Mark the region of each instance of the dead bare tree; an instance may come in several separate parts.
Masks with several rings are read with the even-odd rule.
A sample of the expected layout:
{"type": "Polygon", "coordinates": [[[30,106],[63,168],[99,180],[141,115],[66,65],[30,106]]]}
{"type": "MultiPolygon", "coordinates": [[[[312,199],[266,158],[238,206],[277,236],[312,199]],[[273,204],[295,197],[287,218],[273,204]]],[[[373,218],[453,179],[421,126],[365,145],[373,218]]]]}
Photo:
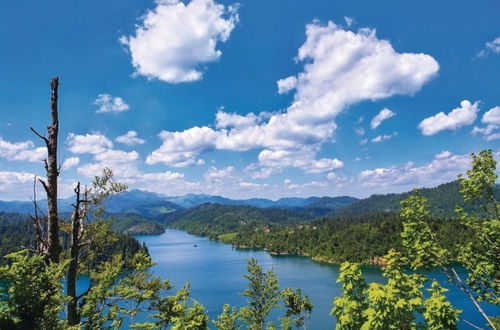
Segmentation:
{"type": "Polygon", "coordinates": [[[47,221],[46,216],[42,214],[37,202],[36,188],[37,178],[35,175],[33,183],[33,196],[32,201],[34,205],[34,215],[30,215],[30,217],[33,222],[35,228],[36,238],[36,247],[31,249],[32,251],[41,255],[46,255],[47,248],[45,235],[44,230],[44,225],[47,221]]]}
{"type": "Polygon", "coordinates": [[[89,259],[93,259],[92,254],[98,254],[102,244],[110,244],[113,238],[109,231],[109,221],[104,220],[100,221],[99,216],[104,210],[101,204],[108,196],[125,191],[127,186],[114,180],[112,170],[104,168],[101,176],[96,176],[90,187],[81,188],[80,181],[74,190],[75,194],[75,202],[73,205],[73,211],[70,222],[71,228],[69,234],[70,234],[69,263],[67,277],[67,294],[69,299],[67,307],[68,317],[68,325],[76,325],[80,323],[81,317],[78,310],[79,301],[82,300],[92,287],[92,282],[90,282],[89,287],[86,291],[77,296],[76,285],[79,273],[79,268],[89,259]],[[92,224],[87,221],[89,212],[91,212],[93,219],[92,224]]]}
{"type": "Polygon", "coordinates": [[[48,218],[47,225],[47,238],[38,238],[45,241],[46,247],[46,251],[44,251],[48,261],[58,263],[62,249],[59,239],[59,221],[57,200],[58,196],[58,178],[60,170],[58,166],[57,159],[58,133],[59,129],[58,110],[58,95],[59,77],[51,78],[50,84],[51,88],[50,108],[51,106],[51,124],[47,127],[48,137],[39,133],[31,127],[31,130],[44,141],[47,148],[47,157],[44,161],[47,176],[46,180],[39,179],[46,193],[47,197],[48,218]]]}
{"type": "Polygon", "coordinates": [[[81,244],[80,240],[82,239],[84,227],[83,226],[83,220],[86,215],[88,208],[87,191],[81,194],[80,182],[78,182],[76,188],[74,189],[76,196],[75,204],[73,204],[74,211],[71,217],[71,226],[70,259],[67,280],[67,293],[69,297],[68,306],[68,325],[77,325],[80,321],[79,313],[77,312],[78,298],[76,290],[76,284],[78,276],[78,265],[79,261],[81,244]]]}
{"type": "Polygon", "coordinates": [[[59,77],[54,77],[50,83],[52,92],[50,102],[52,123],[47,127],[48,137],[39,133],[34,128],[30,129],[46,143],[48,157],[44,160],[47,176],[46,180],[35,177],[33,188],[33,200],[35,211],[32,217],[37,237],[37,245],[34,251],[46,256],[47,263],[60,263],[62,249],[59,234],[61,224],[69,236],[69,258],[67,272],[67,294],[69,299],[67,305],[68,325],[76,325],[80,323],[81,317],[78,310],[79,301],[87,294],[92,286],[91,282],[88,290],[77,296],[76,287],[77,279],[83,263],[98,255],[100,244],[109,244],[113,239],[109,232],[109,225],[99,226],[104,223],[94,220],[92,224],[84,223],[90,210],[95,218],[104,211],[101,204],[108,195],[125,191],[128,187],[114,180],[112,171],[104,168],[102,176],[96,176],[90,187],[82,187],[79,181],[74,190],[75,196],[69,230],[59,218],[57,205],[58,189],[58,177],[60,173],[60,167],[57,162],[58,134],[59,127],[58,114],[58,95],[59,77]],[[36,181],[41,183],[47,195],[48,216],[41,216],[41,211],[37,203],[36,194],[36,181]],[[43,229],[46,222],[47,230],[43,229]]]}

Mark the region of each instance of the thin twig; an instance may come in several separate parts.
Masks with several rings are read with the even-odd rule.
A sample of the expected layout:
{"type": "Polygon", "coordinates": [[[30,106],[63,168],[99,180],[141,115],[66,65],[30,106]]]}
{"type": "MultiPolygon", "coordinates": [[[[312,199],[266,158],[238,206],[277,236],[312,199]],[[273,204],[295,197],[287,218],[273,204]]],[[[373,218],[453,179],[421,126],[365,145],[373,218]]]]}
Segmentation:
{"type": "Polygon", "coordinates": [[[476,329],[485,330],[485,329],[478,326],[466,320],[467,319],[460,318],[461,320],[471,326],[476,329]]]}

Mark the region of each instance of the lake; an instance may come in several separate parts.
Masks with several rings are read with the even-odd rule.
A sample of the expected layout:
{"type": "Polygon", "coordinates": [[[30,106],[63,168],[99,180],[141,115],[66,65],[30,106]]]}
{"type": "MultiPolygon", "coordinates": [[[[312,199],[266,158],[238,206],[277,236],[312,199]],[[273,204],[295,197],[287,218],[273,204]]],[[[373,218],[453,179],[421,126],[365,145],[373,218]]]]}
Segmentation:
{"type": "MultiPolygon", "coordinates": [[[[308,258],[295,256],[271,256],[266,251],[233,249],[230,245],[191,235],[183,231],[168,229],[164,234],[156,236],[135,236],[141,241],[146,243],[153,260],[159,264],[152,269],[155,275],[171,281],[176,287],[171,292],[180,287],[188,280],[191,284],[191,296],[203,304],[209,313],[210,319],[215,319],[222,309],[224,302],[239,307],[245,305],[245,296],[238,295],[247,287],[247,280],[241,276],[246,273],[246,259],[254,257],[265,270],[272,267],[279,277],[280,287],[301,288],[302,292],[308,294],[314,305],[313,312],[308,322],[308,329],[330,329],[334,327],[335,321],[334,317],[329,315],[334,297],[339,296],[341,292],[340,284],[336,282],[339,271],[339,266],[315,262],[308,258]]],[[[481,325],[485,323],[480,315],[472,306],[466,295],[454,286],[446,283],[445,276],[439,273],[432,273],[439,278],[442,284],[451,289],[447,294],[454,306],[463,310],[462,316],[468,320],[481,325]]],[[[383,281],[380,270],[375,267],[365,267],[362,272],[368,281],[383,281]]],[[[498,308],[491,306],[484,306],[488,314],[498,314],[498,308]]],[[[460,328],[466,329],[470,328],[461,321],[460,328]]],[[[277,320],[277,315],[273,315],[273,319],[277,320]]],[[[274,323],[279,326],[279,321],[274,323]]]]}

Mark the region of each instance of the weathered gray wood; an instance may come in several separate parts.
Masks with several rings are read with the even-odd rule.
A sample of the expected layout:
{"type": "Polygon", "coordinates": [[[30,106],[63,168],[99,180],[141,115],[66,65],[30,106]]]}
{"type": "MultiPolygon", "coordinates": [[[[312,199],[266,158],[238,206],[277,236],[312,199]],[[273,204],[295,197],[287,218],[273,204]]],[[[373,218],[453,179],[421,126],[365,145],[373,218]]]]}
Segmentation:
{"type": "Polygon", "coordinates": [[[57,162],[58,133],[59,129],[58,112],[58,95],[59,77],[54,77],[50,81],[51,91],[50,105],[51,111],[51,124],[47,127],[48,137],[42,135],[32,128],[30,129],[45,142],[47,149],[47,157],[44,161],[47,177],[46,181],[40,179],[47,195],[48,217],[46,242],[47,248],[46,255],[48,261],[58,263],[62,249],[59,239],[59,223],[57,199],[58,197],[58,182],[59,170],[57,162]]]}

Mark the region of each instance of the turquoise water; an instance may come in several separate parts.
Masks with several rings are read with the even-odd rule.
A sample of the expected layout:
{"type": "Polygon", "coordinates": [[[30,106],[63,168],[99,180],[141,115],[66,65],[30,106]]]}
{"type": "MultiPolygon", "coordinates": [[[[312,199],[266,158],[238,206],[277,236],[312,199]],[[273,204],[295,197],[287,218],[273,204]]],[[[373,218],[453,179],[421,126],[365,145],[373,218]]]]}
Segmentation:
{"type": "MultiPolygon", "coordinates": [[[[273,268],[279,277],[281,288],[290,287],[300,287],[303,293],[307,293],[314,304],[314,310],[308,322],[309,329],[332,329],[335,324],[335,319],[329,315],[332,305],[333,298],[341,294],[340,286],[336,281],[339,271],[339,266],[315,262],[306,257],[290,256],[270,256],[267,252],[258,250],[242,250],[234,249],[229,245],[190,235],[183,231],[168,229],[164,234],[156,236],[137,236],[138,240],[146,242],[153,260],[159,264],[153,268],[154,275],[167,278],[178,288],[190,280],[192,297],[202,303],[208,311],[211,319],[215,319],[222,309],[222,304],[227,303],[239,307],[245,305],[245,297],[239,295],[246,287],[247,281],[241,276],[246,273],[246,259],[254,257],[266,269],[273,268]]],[[[448,297],[452,300],[453,305],[462,309],[464,318],[477,324],[484,325],[483,319],[471,305],[467,297],[455,287],[446,283],[444,275],[436,272],[429,275],[438,277],[445,286],[449,288],[448,297]]],[[[380,270],[374,267],[365,267],[363,272],[368,281],[383,281],[380,270]]],[[[498,315],[498,309],[493,306],[483,306],[490,315],[498,315]]],[[[466,329],[470,328],[462,322],[460,328],[466,329]]],[[[278,314],[271,317],[276,319],[278,314]]]]}

